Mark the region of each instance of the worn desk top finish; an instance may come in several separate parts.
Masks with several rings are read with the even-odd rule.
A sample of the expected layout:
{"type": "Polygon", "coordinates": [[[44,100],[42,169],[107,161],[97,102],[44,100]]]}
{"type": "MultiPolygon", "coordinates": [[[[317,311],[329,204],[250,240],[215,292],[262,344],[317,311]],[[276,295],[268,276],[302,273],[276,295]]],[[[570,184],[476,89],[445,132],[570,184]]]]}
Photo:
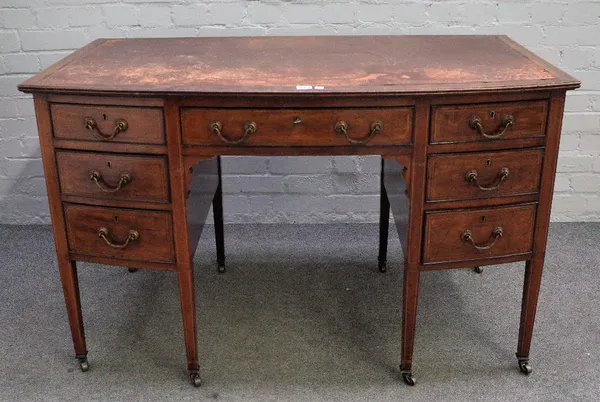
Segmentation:
{"type": "Polygon", "coordinates": [[[505,36],[332,36],[324,37],[175,38],[153,39],[98,39],[50,68],[20,85],[19,89],[26,92],[43,91],[74,93],[82,91],[100,93],[184,94],[205,93],[297,94],[302,93],[421,93],[464,92],[553,88],[576,88],[579,84],[577,80],[552,66],[505,36]]]}

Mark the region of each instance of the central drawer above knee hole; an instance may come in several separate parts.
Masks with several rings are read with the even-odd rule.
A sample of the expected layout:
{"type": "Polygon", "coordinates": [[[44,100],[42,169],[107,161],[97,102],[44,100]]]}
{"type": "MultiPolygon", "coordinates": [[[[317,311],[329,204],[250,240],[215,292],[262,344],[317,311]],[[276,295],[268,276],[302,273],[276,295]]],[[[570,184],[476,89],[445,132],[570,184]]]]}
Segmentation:
{"type": "Polygon", "coordinates": [[[206,146],[379,146],[407,145],[412,142],[413,107],[357,108],[287,109],[220,109],[183,107],[181,111],[181,122],[184,145],[206,146]]]}
{"type": "Polygon", "coordinates": [[[539,190],[541,171],[544,153],[544,149],[527,149],[510,151],[449,154],[438,154],[430,155],[427,164],[427,187],[426,198],[428,202],[452,201],[537,194],[539,190]]]}
{"type": "Polygon", "coordinates": [[[66,151],[56,151],[56,157],[60,180],[61,193],[64,195],[95,198],[163,203],[169,203],[169,196],[166,158],[158,156],[128,155],[105,153],[66,151]]]}

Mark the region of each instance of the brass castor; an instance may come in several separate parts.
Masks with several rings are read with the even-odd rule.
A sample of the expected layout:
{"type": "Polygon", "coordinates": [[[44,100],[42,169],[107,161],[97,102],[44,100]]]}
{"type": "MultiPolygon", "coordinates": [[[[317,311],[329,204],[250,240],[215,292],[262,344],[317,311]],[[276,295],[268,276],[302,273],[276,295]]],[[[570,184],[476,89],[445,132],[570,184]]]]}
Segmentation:
{"type": "Polygon", "coordinates": [[[387,270],[387,265],[386,261],[379,261],[378,264],[378,268],[381,273],[385,273],[387,270]]]}
{"type": "Polygon", "coordinates": [[[83,372],[87,372],[89,369],[89,365],[88,361],[86,357],[80,357],[82,358],[78,358],[81,371],[83,372]]]}
{"type": "Polygon", "coordinates": [[[134,273],[138,271],[140,269],[136,268],[128,268],[128,270],[130,273],[134,273]]]}
{"type": "Polygon", "coordinates": [[[483,268],[479,266],[474,266],[473,271],[479,274],[481,274],[483,272],[483,268]]]}
{"type": "Polygon", "coordinates": [[[218,273],[224,273],[226,272],[226,268],[224,263],[218,262],[218,273]]]}
{"type": "Polygon", "coordinates": [[[190,377],[192,385],[195,387],[200,387],[201,385],[201,378],[199,373],[190,373],[190,377]]]}
{"type": "Polygon", "coordinates": [[[519,363],[519,368],[522,374],[523,373],[525,375],[530,375],[532,372],[532,368],[528,361],[529,360],[520,360],[519,363]]]}
{"type": "Polygon", "coordinates": [[[414,386],[416,384],[416,380],[412,373],[408,372],[409,373],[402,373],[402,377],[405,383],[410,386],[414,386]]]}

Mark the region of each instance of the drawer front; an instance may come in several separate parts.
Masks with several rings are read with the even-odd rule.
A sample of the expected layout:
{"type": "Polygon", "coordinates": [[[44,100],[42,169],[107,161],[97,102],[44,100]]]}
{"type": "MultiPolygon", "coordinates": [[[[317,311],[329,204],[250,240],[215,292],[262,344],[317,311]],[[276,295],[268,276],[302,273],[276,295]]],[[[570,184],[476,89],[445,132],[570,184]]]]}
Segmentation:
{"type": "Polygon", "coordinates": [[[431,143],[456,143],[493,140],[514,139],[532,137],[545,137],[548,106],[547,100],[533,101],[499,103],[447,106],[432,106],[432,118],[431,143]]]}
{"type": "Polygon", "coordinates": [[[434,263],[471,260],[484,258],[516,255],[531,252],[536,212],[536,205],[529,204],[506,207],[457,211],[431,212],[426,214],[425,223],[425,240],[423,258],[423,263],[434,263]]]}
{"type": "Polygon", "coordinates": [[[68,195],[99,198],[165,203],[169,203],[168,179],[166,158],[162,157],[139,156],[103,153],[56,151],[56,156],[62,194],[68,195]]]}
{"type": "Polygon", "coordinates": [[[112,258],[158,262],[175,262],[171,214],[167,212],[146,211],[114,208],[95,207],[70,204],[64,206],[70,251],[74,253],[112,258]]]}
{"type": "Polygon", "coordinates": [[[428,160],[427,171],[427,201],[448,201],[498,197],[516,195],[534,194],[538,192],[544,153],[543,149],[530,149],[513,151],[431,155],[428,160]]]}
{"type": "Polygon", "coordinates": [[[125,107],[94,105],[62,104],[51,104],[51,112],[54,138],[93,141],[100,141],[143,144],[165,144],[163,113],[161,108],[125,107]]]}
{"type": "Polygon", "coordinates": [[[182,108],[181,112],[183,139],[185,145],[218,146],[228,145],[249,146],[297,146],[390,145],[403,145],[412,143],[413,108],[379,108],[343,109],[262,109],[258,110],[238,109],[182,108]]]}

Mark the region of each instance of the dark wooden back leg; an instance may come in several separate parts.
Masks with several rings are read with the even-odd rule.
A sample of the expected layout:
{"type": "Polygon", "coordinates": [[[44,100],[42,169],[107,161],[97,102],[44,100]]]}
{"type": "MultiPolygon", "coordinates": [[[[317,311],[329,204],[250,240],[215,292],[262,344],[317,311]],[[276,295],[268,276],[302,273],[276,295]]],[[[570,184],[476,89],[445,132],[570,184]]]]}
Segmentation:
{"type": "Polygon", "coordinates": [[[225,272],[225,259],[224,236],[223,204],[222,187],[221,160],[220,156],[217,156],[218,172],[218,185],[213,200],[213,208],[214,224],[216,244],[217,258],[218,272],[223,273],[225,272]]]}
{"type": "Polygon", "coordinates": [[[378,267],[380,272],[386,272],[387,268],[387,250],[388,244],[389,224],[390,204],[384,184],[384,161],[382,158],[381,163],[380,188],[380,211],[379,234],[379,244],[378,267]]]}

